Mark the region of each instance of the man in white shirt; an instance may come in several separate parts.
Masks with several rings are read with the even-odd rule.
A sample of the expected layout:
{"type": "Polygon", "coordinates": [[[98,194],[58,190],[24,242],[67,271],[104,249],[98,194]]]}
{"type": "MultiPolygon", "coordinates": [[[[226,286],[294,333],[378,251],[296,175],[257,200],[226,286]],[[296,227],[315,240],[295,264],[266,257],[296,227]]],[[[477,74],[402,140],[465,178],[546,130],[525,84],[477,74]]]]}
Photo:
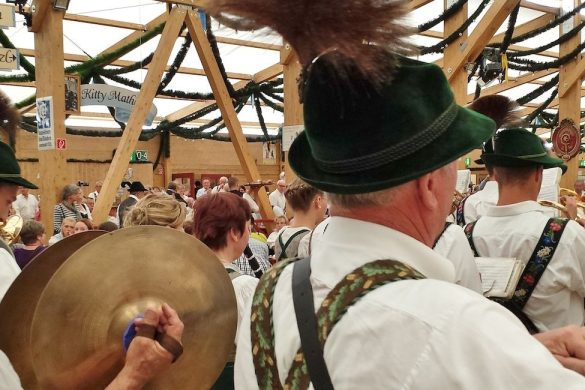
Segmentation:
{"type": "Polygon", "coordinates": [[[277,188],[269,194],[269,201],[272,207],[273,207],[273,211],[276,217],[280,216],[285,215],[286,203],[286,199],[284,195],[286,188],[286,182],[283,180],[278,180],[277,184],[277,188]]]}
{"type": "Polygon", "coordinates": [[[103,181],[99,180],[101,181],[96,181],[95,186],[95,190],[88,195],[89,198],[93,199],[94,202],[97,201],[99,194],[103,185],[103,181]]]}
{"type": "MultiPolygon", "coordinates": [[[[538,137],[530,131],[522,129],[501,130],[494,139],[494,153],[481,156],[484,160],[494,166],[494,175],[499,187],[499,199],[497,205],[488,207],[484,216],[477,221],[472,232],[473,242],[478,254],[485,257],[514,257],[522,260],[526,266],[538,243],[545,228],[549,223],[549,217],[540,205],[536,202],[541,186],[543,168],[560,167],[564,161],[548,156],[538,137]]],[[[585,314],[583,303],[585,296],[585,231],[576,221],[568,221],[561,236],[552,258],[548,258],[553,252],[549,249],[539,249],[535,262],[545,264],[545,268],[540,279],[529,272],[531,267],[527,267],[521,280],[537,279],[534,290],[522,310],[540,331],[553,329],[572,324],[581,326],[584,322],[585,314]]],[[[552,226],[555,232],[561,229],[561,225],[554,221],[552,226]]]]}
{"type": "MultiPolygon", "coordinates": [[[[262,19],[296,47],[303,70],[301,79],[305,129],[293,142],[288,153],[290,165],[299,178],[328,194],[332,215],[322,242],[315,246],[310,260],[311,274],[295,278],[295,283],[310,285],[299,302],[315,301],[304,313],[310,317],[318,310],[317,344],[309,347],[316,357],[323,351],[324,368],[330,381],[329,389],[501,389],[510,388],[551,389],[562,383],[563,389],[582,389],[585,378],[562,367],[547,349],[528,334],[519,321],[506,309],[465,288],[455,285],[453,264],[429,249],[442,230],[451,206],[457,172],[455,160],[491,137],[495,127],[494,121],[456,105],[443,71],[437,66],[381,52],[388,42],[376,41],[380,45],[363,45],[364,36],[357,33],[355,42],[344,41],[344,47],[332,51],[337,42],[314,42],[325,37],[315,34],[300,38],[294,29],[282,26],[299,21],[292,17],[287,20],[280,17],[262,19]],[[383,261],[378,264],[412,275],[423,274],[425,279],[395,281],[376,287],[348,306],[342,299],[353,290],[344,287],[359,279],[358,290],[372,285],[364,267],[384,258],[400,262],[383,261]]],[[[297,264],[292,259],[272,267],[260,281],[251,307],[241,323],[235,369],[235,384],[238,389],[275,388],[308,388],[315,371],[303,367],[307,343],[302,350],[293,302],[292,276],[297,264]],[[288,371],[300,366],[300,371],[288,371]]],[[[386,1],[379,8],[359,10],[383,20],[385,32],[400,3],[386,1]]],[[[212,15],[219,11],[242,17],[236,6],[214,9],[213,5],[205,9],[212,15]]],[[[337,18],[347,18],[352,8],[336,13],[334,5],[322,8],[337,18]]],[[[363,23],[375,30],[382,28],[369,18],[363,23]]],[[[354,17],[343,22],[355,25],[354,17]]]]}
{"type": "Polygon", "coordinates": [[[219,181],[218,179],[218,184],[212,189],[212,193],[214,194],[220,192],[224,192],[225,190],[225,185],[227,184],[228,180],[228,178],[226,177],[220,177],[219,181]]]}
{"type": "Polygon", "coordinates": [[[198,199],[202,196],[211,193],[210,182],[210,180],[208,179],[204,179],[202,182],[203,187],[197,190],[196,197],[196,199],[198,199]]]}
{"type": "Polygon", "coordinates": [[[15,202],[13,202],[12,206],[16,213],[16,214],[21,216],[25,220],[35,219],[38,214],[39,210],[39,203],[37,199],[34,195],[30,194],[28,188],[22,187],[20,191],[21,192],[16,198],[15,202]]]}

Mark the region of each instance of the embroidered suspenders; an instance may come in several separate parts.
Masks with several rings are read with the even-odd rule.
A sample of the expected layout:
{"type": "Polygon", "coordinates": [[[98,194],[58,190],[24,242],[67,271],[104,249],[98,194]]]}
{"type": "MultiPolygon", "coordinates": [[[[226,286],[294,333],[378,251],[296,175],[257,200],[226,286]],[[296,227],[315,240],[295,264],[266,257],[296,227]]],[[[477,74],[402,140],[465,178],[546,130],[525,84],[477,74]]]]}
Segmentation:
{"type": "MultiPolygon", "coordinates": [[[[272,303],[274,290],[280,276],[285,267],[299,259],[295,258],[285,260],[276,264],[261,279],[255,293],[252,304],[251,331],[252,352],[258,385],[260,389],[307,389],[311,381],[302,347],[297,351],[284,386],[280,382],[274,347],[274,331],[272,319],[272,303]]],[[[399,262],[392,260],[379,260],[364,265],[351,272],[331,290],[320,306],[316,314],[319,339],[322,349],[333,328],[345,314],[348,308],[369,292],[388,283],[399,280],[416,279],[421,279],[425,277],[413,269],[399,262]]]]}
{"type": "MultiPolygon", "coordinates": [[[[522,311],[547,267],[555,252],[568,220],[563,218],[550,218],[547,223],[533,252],[527,263],[521,276],[512,298],[508,300],[497,298],[490,298],[506,307],[511,311],[521,320],[531,333],[537,333],[538,331],[532,322],[522,311]]],[[[475,247],[473,240],[473,232],[476,221],[465,226],[464,230],[472,250],[477,258],[479,255],[475,247]]]]}
{"type": "Polygon", "coordinates": [[[469,197],[465,197],[457,206],[456,213],[456,222],[459,226],[463,227],[465,226],[464,209],[465,204],[468,198],[469,197]]]}

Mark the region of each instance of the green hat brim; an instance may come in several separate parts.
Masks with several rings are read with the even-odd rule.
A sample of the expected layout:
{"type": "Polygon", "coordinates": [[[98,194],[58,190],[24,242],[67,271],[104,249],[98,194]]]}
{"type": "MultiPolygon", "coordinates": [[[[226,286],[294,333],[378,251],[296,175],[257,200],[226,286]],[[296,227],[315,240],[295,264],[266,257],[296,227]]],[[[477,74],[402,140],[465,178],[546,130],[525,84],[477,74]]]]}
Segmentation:
{"type": "Polygon", "coordinates": [[[12,177],[10,178],[0,178],[0,182],[5,182],[31,189],[38,189],[38,187],[34,184],[21,177],[12,177]]]}
{"type": "Polygon", "coordinates": [[[493,153],[493,154],[481,156],[487,163],[494,166],[511,167],[525,167],[529,166],[542,165],[545,169],[557,167],[563,168],[565,166],[563,173],[566,169],[566,166],[562,160],[552,157],[548,155],[540,157],[530,158],[522,158],[503,154],[493,153]]]}
{"type": "MultiPolygon", "coordinates": [[[[446,131],[432,143],[403,158],[383,166],[364,171],[359,174],[334,174],[321,170],[311,152],[311,147],[305,132],[301,133],[293,142],[289,151],[289,162],[298,177],[317,188],[327,192],[339,194],[352,194],[365,193],[383,190],[408,182],[444,166],[480,146],[491,137],[496,129],[495,122],[484,115],[459,106],[456,118],[446,131]]],[[[387,135],[392,138],[392,132],[390,128],[387,135]]]]}

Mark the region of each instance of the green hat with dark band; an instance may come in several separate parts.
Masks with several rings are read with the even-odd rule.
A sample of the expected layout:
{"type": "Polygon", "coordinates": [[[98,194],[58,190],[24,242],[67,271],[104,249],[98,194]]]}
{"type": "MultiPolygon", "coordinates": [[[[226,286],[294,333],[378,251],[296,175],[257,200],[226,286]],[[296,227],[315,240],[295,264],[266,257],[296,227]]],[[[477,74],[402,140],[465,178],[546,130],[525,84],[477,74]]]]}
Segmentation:
{"type": "Polygon", "coordinates": [[[18,185],[27,188],[34,189],[38,189],[37,186],[22,178],[20,168],[15,156],[14,152],[10,146],[0,141],[0,182],[6,182],[18,185]]]}
{"type": "Polygon", "coordinates": [[[524,167],[528,166],[541,165],[545,168],[550,168],[559,167],[563,168],[564,164],[563,160],[549,156],[541,140],[537,135],[526,129],[520,128],[513,128],[500,131],[493,137],[493,153],[487,154],[482,154],[482,159],[487,163],[495,166],[512,167],[524,167]]]}
{"type": "Polygon", "coordinates": [[[387,189],[412,180],[447,164],[476,148],[491,137],[496,128],[494,121],[483,115],[457,105],[444,73],[438,66],[402,57],[393,56],[389,61],[397,61],[396,69],[387,80],[378,85],[373,85],[364,80],[363,73],[348,64],[345,72],[339,72],[339,67],[333,66],[341,61],[349,61],[333,51],[318,57],[306,72],[303,91],[305,130],[294,140],[289,151],[289,160],[292,168],[301,179],[324,191],[340,194],[357,194],[387,189]]]}

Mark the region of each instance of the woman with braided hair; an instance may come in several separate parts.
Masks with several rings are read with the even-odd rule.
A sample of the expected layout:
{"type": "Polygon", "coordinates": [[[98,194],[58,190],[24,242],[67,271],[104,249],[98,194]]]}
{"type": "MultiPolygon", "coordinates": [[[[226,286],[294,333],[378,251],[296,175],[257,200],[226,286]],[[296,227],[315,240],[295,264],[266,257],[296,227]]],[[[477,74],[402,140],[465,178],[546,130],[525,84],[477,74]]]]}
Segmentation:
{"type": "Polygon", "coordinates": [[[124,220],[124,227],[146,225],[166,226],[183,231],[183,223],[186,217],[186,209],[184,204],[179,202],[168,195],[156,195],[150,194],[137,202],[135,206],[128,211],[124,220]]]}

